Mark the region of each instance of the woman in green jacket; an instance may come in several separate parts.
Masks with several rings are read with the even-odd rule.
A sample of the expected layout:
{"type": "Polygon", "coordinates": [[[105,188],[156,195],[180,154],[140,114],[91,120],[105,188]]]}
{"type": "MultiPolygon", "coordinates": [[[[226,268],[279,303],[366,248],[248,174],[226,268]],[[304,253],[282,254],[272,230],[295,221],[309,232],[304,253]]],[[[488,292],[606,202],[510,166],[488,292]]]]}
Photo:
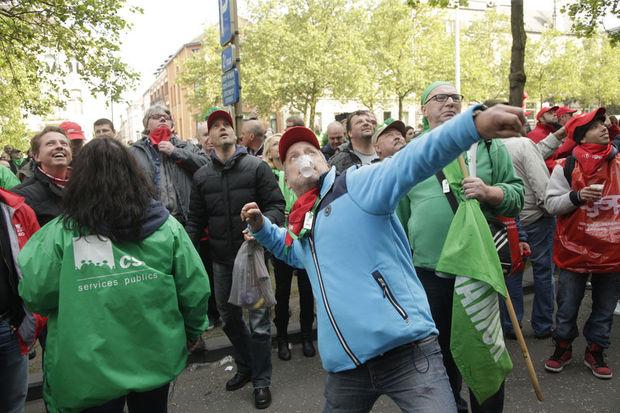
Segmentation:
{"type": "Polygon", "coordinates": [[[125,147],[116,140],[106,138],[93,141],[83,148],[79,158],[74,162],[72,176],[65,193],[63,214],[46,225],[32,237],[18,256],[24,277],[18,289],[28,308],[48,317],[48,332],[44,365],[44,398],[49,412],[70,412],[89,411],[122,412],[126,401],[130,411],[166,412],[169,383],[185,368],[187,352],[206,327],[207,301],[210,293],[207,275],[199,257],[184,229],[159,202],[153,200],[154,190],[125,147]]]}
{"type": "MultiPolygon", "coordinates": [[[[312,327],[314,319],[314,299],[309,279],[305,270],[296,269],[277,259],[272,257],[272,261],[276,283],[275,297],[276,301],[274,322],[277,330],[278,357],[285,361],[290,360],[291,356],[289,341],[287,332],[289,319],[289,302],[293,275],[296,271],[300,304],[300,324],[302,336],[302,353],[307,357],[313,357],[316,353],[312,336],[312,327]]],[[[293,191],[286,184],[278,149],[281,134],[275,134],[265,140],[263,160],[271,167],[278,180],[279,186],[286,202],[285,213],[287,217],[297,198],[293,191]]]]}

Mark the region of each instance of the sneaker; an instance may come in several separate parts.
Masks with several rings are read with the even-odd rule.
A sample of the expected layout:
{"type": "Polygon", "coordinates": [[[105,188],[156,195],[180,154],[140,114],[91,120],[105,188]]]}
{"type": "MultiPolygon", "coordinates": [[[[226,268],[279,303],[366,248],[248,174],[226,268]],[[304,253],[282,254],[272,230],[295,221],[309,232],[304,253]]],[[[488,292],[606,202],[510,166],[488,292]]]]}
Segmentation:
{"type": "Polygon", "coordinates": [[[605,356],[603,352],[603,348],[599,345],[595,343],[592,343],[587,346],[585,353],[584,360],[584,364],[591,369],[593,375],[598,378],[603,379],[611,379],[613,375],[612,370],[607,364],[605,360],[605,356]]]}
{"type": "Polygon", "coordinates": [[[615,315],[620,315],[620,301],[618,301],[618,302],[615,309],[614,314],[615,315]]]}
{"type": "Polygon", "coordinates": [[[570,363],[572,359],[572,346],[570,341],[566,340],[557,340],[555,350],[553,355],[549,359],[545,360],[544,365],[546,370],[551,372],[558,373],[562,371],[564,367],[570,363]]]}

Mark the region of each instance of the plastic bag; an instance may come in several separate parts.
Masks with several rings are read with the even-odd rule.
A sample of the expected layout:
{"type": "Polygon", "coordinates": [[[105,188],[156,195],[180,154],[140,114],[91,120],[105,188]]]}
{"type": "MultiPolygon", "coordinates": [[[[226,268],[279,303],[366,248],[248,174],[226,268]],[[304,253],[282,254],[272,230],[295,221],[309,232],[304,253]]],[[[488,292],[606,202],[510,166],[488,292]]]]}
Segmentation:
{"type": "Polygon", "coordinates": [[[273,306],[276,302],[272,291],[271,282],[264,258],[264,251],[261,245],[256,240],[245,241],[240,248],[235,258],[232,276],[232,284],[228,303],[250,309],[256,309],[273,306]]]}

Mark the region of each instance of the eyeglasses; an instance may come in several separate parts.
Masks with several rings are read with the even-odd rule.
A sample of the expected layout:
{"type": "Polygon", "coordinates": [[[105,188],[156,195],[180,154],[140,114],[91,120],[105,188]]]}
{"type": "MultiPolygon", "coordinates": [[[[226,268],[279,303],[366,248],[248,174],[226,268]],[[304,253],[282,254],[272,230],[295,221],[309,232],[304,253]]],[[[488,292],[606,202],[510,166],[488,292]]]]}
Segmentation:
{"type": "Polygon", "coordinates": [[[448,98],[451,98],[453,102],[458,103],[462,101],[464,97],[460,94],[437,94],[428,99],[425,103],[425,104],[433,100],[438,101],[436,102],[442,103],[446,102],[448,98]]]}
{"type": "Polygon", "coordinates": [[[149,119],[159,120],[160,119],[163,117],[165,121],[170,121],[171,119],[171,117],[166,114],[154,114],[149,117],[149,119]]]}

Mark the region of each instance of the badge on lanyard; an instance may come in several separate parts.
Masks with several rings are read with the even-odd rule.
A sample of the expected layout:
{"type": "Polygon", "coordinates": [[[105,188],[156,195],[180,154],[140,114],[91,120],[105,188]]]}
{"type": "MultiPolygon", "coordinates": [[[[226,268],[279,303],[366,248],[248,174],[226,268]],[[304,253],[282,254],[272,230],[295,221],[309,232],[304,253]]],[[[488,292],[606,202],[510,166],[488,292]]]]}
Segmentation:
{"type": "Polygon", "coordinates": [[[450,187],[447,179],[443,179],[442,184],[442,189],[444,194],[446,194],[450,192],[450,187]]]}
{"type": "Polygon", "coordinates": [[[311,230],[313,221],[314,215],[312,211],[307,211],[309,212],[306,212],[304,220],[303,229],[310,230],[311,230]]]}

